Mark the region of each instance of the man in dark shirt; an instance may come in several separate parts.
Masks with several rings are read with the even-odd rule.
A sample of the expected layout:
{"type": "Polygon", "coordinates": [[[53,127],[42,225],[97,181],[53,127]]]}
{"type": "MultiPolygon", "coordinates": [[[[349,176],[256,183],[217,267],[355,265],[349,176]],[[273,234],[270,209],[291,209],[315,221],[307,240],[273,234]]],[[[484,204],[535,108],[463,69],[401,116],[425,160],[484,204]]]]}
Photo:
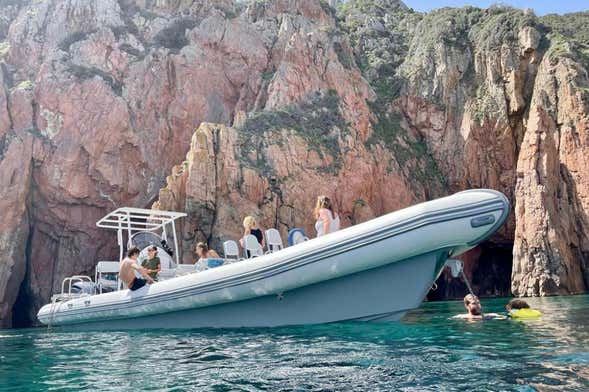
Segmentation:
{"type": "Polygon", "coordinates": [[[153,280],[157,280],[157,275],[160,270],[161,272],[161,265],[159,257],[157,257],[157,246],[150,246],[148,249],[148,258],[143,261],[142,264],[148,274],[153,280]]]}

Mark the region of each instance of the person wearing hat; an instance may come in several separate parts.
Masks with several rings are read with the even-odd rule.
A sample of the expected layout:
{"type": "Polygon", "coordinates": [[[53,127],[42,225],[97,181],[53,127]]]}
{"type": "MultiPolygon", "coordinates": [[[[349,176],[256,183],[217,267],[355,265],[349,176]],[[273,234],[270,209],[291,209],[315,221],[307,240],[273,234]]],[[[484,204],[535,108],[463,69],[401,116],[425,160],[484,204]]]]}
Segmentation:
{"type": "Polygon", "coordinates": [[[149,276],[154,280],[157,280],[157,275],[161,270],[161,265],[159,257],[157,257],[157,246],[150,246],[147,251],[149,256],[142,263],[142,267],[144,267],[149,276]]]}

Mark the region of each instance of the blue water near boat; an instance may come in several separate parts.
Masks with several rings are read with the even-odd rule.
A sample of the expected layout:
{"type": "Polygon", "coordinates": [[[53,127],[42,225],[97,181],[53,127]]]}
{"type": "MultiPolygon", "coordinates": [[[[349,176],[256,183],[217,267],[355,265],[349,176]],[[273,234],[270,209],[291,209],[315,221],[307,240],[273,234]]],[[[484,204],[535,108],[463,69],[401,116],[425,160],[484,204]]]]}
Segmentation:
{"type": "MultiPolygon", "coordinates": [[[[364,323],[348,323],[273,329],[146,331],[116,332],[61,333],[38,329],[0,331],[0,391],[75,390],[125,391],[138,390],[280,391],[335,390],[377,391],[470,390],[506,391],[589,391],[589,296],[530,298],[529,303],[544,313],[542,319],[521,321],[497,320],[474,322],[447,319],[464,310],[460,302],[427,303],[407,314],[401,322],[380,324],[364,323]]],[[[485,312],[502,312],[506,299],[482,300],[485,312]]]]}

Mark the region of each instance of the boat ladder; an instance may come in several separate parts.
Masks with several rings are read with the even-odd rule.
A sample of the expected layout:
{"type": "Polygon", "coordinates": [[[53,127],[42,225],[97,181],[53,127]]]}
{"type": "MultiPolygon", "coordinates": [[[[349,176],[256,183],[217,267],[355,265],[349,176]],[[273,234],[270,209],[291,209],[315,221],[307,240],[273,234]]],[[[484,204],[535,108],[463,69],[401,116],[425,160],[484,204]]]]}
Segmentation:
{"type": "Polygon", "coordinates": [[[51,297],[51,302],[50,315],[49,320],[47,324],[47,329],[51,330],[54,319],[55,314],[59,307],[62,303],[71,299],[77,298],[89,295],[84,293],[72,293],[72,287],[75,283],[82,282],[92,282],[92,280],[89,276],[81,275],[76,275],[69,277],[65,278],[62,282],[60,294],[56,294],[51,297]]]}
{"type": "Polygon", "coordinates": [[[51,330],[54,317],[55,308],[58,301],[56,296],[53,296],[52,301],[49,320],[47,324],[47,329],[50,333],[51,330]]]}

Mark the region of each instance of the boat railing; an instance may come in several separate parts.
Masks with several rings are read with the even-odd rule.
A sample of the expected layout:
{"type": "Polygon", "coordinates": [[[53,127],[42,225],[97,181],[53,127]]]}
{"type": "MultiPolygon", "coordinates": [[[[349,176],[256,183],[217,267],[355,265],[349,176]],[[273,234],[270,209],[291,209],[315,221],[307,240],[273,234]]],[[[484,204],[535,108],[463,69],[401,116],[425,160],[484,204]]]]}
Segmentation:
{"type": "Polygon", "coordinates": [[[70,277],[66,277],[62,282],[60,294],[56,294],[51,297],[53,303],[89,295],[86,293],[72,293],[72,287],[77,283],[88,282],[93,284],[92,280],[89,276],[81,275],[75,275],[70,277]]]}

